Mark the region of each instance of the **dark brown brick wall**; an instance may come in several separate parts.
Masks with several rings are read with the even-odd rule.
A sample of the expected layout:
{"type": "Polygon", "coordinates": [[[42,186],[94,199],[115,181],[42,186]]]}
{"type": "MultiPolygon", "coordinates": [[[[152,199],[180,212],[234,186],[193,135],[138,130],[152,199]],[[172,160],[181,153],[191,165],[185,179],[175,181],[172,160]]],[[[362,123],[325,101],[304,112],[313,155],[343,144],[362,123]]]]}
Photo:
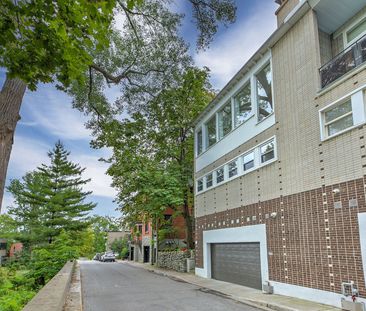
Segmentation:
{"type": "Polygon", "coordinates": [[[358,213],[366,212],[365,197],[366,177],[359,179],[307,191],[245,206],[240,207],[201,217],[196,219],[196,266],[203,268],[202,251],[202,232],[207,230],[261,224],[266,223],[269,272],[270,280],[323,290],[340,293],[342,282],[354,281],[359,288],[361,296],[366,297],[366,291],[361,256],[358,222],[358,213]],[[357,207],[349,207],[349,200],[357,199],[357,207]],[[277,212],[277,218],[266,218],[273,212],[277,212]],[[335,188],[341,189],[339,194],[332,193],[335,188]],[[341,208],[334,207],[339,203],[343,204],[341,208]]]}

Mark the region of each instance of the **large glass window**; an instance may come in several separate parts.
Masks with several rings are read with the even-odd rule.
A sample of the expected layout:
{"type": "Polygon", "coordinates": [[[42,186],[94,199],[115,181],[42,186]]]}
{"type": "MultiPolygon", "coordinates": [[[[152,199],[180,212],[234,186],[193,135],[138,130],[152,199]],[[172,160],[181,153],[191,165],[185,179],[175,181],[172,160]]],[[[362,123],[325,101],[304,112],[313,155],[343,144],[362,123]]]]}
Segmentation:
{"type": "Polygon", "coordinates": [[[197,133],[197,153],[198,155],[202,153],[203,149],[202,129],[200,129],[197,133]]]}
{"type": "Polygon", "coordinates": [[[229,178],[233,177],[233,176],[237,175],[238,171],[237,165],[237,161],[236,160],[234,161],[229,163],[228,166],[229,178]]]}
{"type": "Polygon", "coordinates": [[[218,113],[218,119],[219,135],[219,139],[221,139],[232,130],[232,121],[231,108],[231,104],[229,101],[218,113]]]}
{"type": "Polygon", "coordinates": [[[216,182],[217,184],[223,182],[224,180],[224,167],[222,167],[216,170],[216,182]]]}
{"type": "Polygon", "coordinates": [[[243,170],[246,171],[254,167],[254,152],[251,152],[243,156],[243,170]]]}
{"type": "Polygon", "coordinates": [[[258,122],[264,119],[273,113],[272,87],[271,67],[269,62],[261,71],[256,74],[257,99],[258,111],[258,122]]]}
{"type": "Polygon", "coordinates": [[[197,191],[199,192],[203,190],[203,179],[202,178],[198,180],[197,183],[197,191]]]}
{"type": "Polygon", "coordinates": [[[209,147],[216,143],[216,115],[214,115],[206,124],[206,128],[207,146],[209,147]]]}
{"type": "Polygon", "coordinates": [[[251,106],[251,90],[250,83],[247,83],[243,88],[234,98],[234,113],[235,127],[236,127],[241,124],[246,120],[248,119],[251,114],[252,107],[251,106]]]}
{"type": "Polygon", "coordinates": [[[354,125],[353,121],[352,108],[351,100],[349,100],[332,108],[324,112],[325,129],[328,136],[331,136],[354,125]]]}
{"type": "Polygon", "coordinates": [[[347,39],[347,43],[352,43],[350,42],[354,41],[359,38],[364,34],[366,34],[366,18],[365,18],[358,23],[351,29],[346,33],[347,39]]]}
{"type": "Polygon", "coordinates": [[[206,188],[212,187],[213,185],[213,173],[209,173],[211,174],[206,175],[206,188]]]}
{"type": "Polygon", "coordinates": [[[275,154],[274,153],[274,142],[272,139],[271,141],[260,147],[261,161],[261,163],[264,163],[274,158],[275,154]]]}

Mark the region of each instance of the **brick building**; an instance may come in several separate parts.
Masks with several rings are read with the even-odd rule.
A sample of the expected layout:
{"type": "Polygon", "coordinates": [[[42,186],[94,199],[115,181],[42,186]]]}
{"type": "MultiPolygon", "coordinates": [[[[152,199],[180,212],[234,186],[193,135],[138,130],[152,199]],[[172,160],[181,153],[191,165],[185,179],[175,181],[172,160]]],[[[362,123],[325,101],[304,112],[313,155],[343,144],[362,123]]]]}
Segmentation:
{"type": "Polygon", "coordinates": [[[366,172],[366,2],[362,0],[278,0],[279,6],[277,12],[278,28],[264,44],[228,83],[197,119],[195,125],[195,161],[196,275],[240,284],[260,289],[268,281],[276,293],[312,300],[337,306],[341,306],[342,288],[347,289],[349,284],[360,292],[358,300],[366,302],[365,276],[366,270],[366,206],[365,202],[366,172]]]}
{"type": "MultiPolygon", "coordinates": [[[[131,230],[139,233],[132,233],[129,250],[130,256],[130,260],[147,263],[151,263],[156,253],[156,248],[152,248],[152,240],[156,241],[156,236],[153,237],[152,223],[149,221],[136,224],[134,229],[131,230]]],[[[169,229],[168,232],[163,240],[159,241],[159,251],[165,248],[186,247],[185,238],[185,222],[183,216],[173,216],[174,212],[171,208],[166,208],[164,215],[164,227],[160,229],[169,229]]]]}

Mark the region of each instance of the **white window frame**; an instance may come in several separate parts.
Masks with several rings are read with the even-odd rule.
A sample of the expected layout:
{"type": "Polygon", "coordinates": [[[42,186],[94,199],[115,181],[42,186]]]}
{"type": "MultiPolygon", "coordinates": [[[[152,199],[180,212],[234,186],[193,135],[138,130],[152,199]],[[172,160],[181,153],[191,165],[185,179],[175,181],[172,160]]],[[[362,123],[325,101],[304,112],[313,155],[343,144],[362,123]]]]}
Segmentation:
{"type": "Polygon", "coordinates": [[[362,33],[354,39],[349,42],[347,40],[347,33],[354,28],[358,24],[364,20],[366,20],[366,14],[363,14],[363,15],[347,27],[342,33],[343,41],[344,45],[344,49],[345,49],[353,44],[358,40],[365,35],[366,35],[366,31],[363,33],[362,33]]]}
{"type": "Polygon", "coordinates": [[[250,78],[248,79],[247,79],[239,89],[240,90],[236,91],[232,97],[232,121],[233,129],[235,129],[237,128],[248,121],[253,115],[253,107],[255,103],[253,103],[253,86],[252,79],[250,78]],[[235,107],[235,99],[242,90],[249,85],[250,89],[250,93],[251,109],[250,113],[249,113],[247,118],[242,122],[238,124],[236,124],[235,107]]]}
{"type": "Polygon", "coordinates": [[[254,169],[255,169],[256,165],[255,161],[256,157],[255,154],[255,150],[253,149],[251,150],[250,150],[243,155],[241,157],[242,160],[241,163],[242,170],[245,172],[249,172],[254,169]],[[245,161],[244,163],[244,158],[250,154],[253,154],[253,167],[250,168],[246,170],[244,168],[245,161]]]}
{"type": "Polygon", "coordinates": [[[196,189],[197,193],[199,193],[203,192],[205,187],[204,186],[204,178],[202,177],[203,178],[199,178],[197,181],[197,185],[196,189]],[[200,180],[202,183],[202,188],[203,189],[199,190],[199,184],[200,180]]]}
{"type": "Polygon", "coordinates": [[[276,136],[273,136],[268,139],[255,146],[236,157],[226,162],[218,168],[212,170],[199,178],[196,179],[197,185],[199,180],[203,180],[203,191],[200,191],[199,194],[206,191],[211,190],[217,186],[221,185],[225,182],[230,181],[237,178],[250,173],[250,172],[268,165],[278,160],[277,149],[277,141],[276,136]],[[261,158],[260,148],[272,141],[274,142],[274,158],[262,163],[261,158]],[[243,157],[250,153],[254,153],[254,166],[248,170],[244,171],[243,166],[243,157]],[[229,178],[229,164],[236,161],[237,169],[237,174],[229,178]],[[225,169],[224,170],[224,181],[217,184],[217,176],[216,171],[221,168],[225,169]],[[206,177],[211,174],[213,175],[213,185],[207,189],[206,185],[207,181],[206,182],[206,177]]]}
{"type": "Polygon", "coordinates": [[[366,123],[366,107],[365,109],[366,101],[366,84],[359,88],[349,93],[319,110],[320,133],[320,137],[321,141],[325,141],[332,138],[336,137],[357,127],[361,125],[366,123]],[[347,100],[351,100],[353,120],[353,126],[347,128],[332,135],[328,135],[326,125],[329,124],[325,122],[325,112],[330,110],[334,107],[343,103],[347,101],[347,100]]]}
{"type": "Polygon", "coordinates": [[[225,167],[223,166],[220,167],[215,170],[215,184],[217,185],[223,183],[225,180],[225,167]],[[223,180],[219,182],[218,182],[217,178],[218,178],[217,170],[218,171],[222,169],[223,171],[223,177],[222,175],[223,180]]]}
{"type": "Polygon", "coordinates": [[[230,101],[229,99],[216,113],[217,117],[217,142],[221,140],[229,134],[233,129],[234,128],[233,123],[233,107],[232,102],[230,97],[230,101]],[[228,133],[225,134],[223,131],[222,135],[223,134],[221,137],[220,132],[220,113],[227,107],[225,106],[230,106],[231,112],[230,119],[231,117],[231,128],[228,133]]]}
{"type": "Polygon", "coordinates": [[[255,115],[257,120],[256,125],[266,120],[271,116],[275,114],[274,89],[272,58],[271,50],[267,53],[256,64],[253,69],[246,73],[245,77],[234,87],[233,92],[225,96],[220,100],[220,104],[215,107],[213,112],[210,112],[201,122],[199,126],[202,126],[203,140],[203,148],[202,152],[198,155],[196,152],[196,157],[197,157],[203,154],[212,147],[238,128],[239,128],[255,115]],[[256,74],[262,70],[267,64],[270,64],[271,70],[271,80],[272,100],[273,112],[261,121],[258,121],[258,108],[257,97],[256,78],[256,74]],[[234,102],[234,98],[249,82],[251,90],[251,113],[244,122],[235,127],[234,109],[235,110],[234,102]],[[224,106],[231,102],[232,128],[230,132],[223,137],[219,138],[218,114],[220,110],[224,108],[224,106]],[[216,142],[208,147],[208,137],[207,128],[206,124],[214,115],[216,119],[216,142]]]}
{"type": "Polygon", "coordinates": [[[268,162],[269,162],[273,161],[276,157],[276,152],[275,148],[276,145],[274,139],[273,140],[269,140],[266,142],[260,145],[258,149],[259,149],[259,160],[262,165],[268,162]],[[272,143],[273,143],[273,154],[273,158],[269,159],[265,161],[262,161],[262,156],[268,153],[272,152],[272,151],[266,152],[262,154],[261,148],[272,143]]]}
{"type": "Polygon", "coordinates": [[[273,82],[273,74],[272,57],[271,57],[266,61],[265,61],[261,67],[257,70],[255,71],[253,75],[254,93],[254,100],[255,100],[254,104],[256,109],[256,112],[257,124],[263,122],[275,113],[274,91],[273,82]],[[271,73],[271,85],[272,105],[272,112],[266,117],[261,120],[259,120],[259,106],[258,101],[257,82],[258,84],[257,78],[257,74],[265,68],[268,64],[270,65],[271,73]]]}
{"type": "Polygon", "coordinates": [[[205,188],[208,189],[212,188],[214,185],[214,172],[211,172],[205,175],[205,188]],[[212,182],[211,186],[208,186],[207,183],[207,181],[208,183],[207,178],[210,174],[211,176],[211,184],[212,182]]]}
{"type": "MultiPolygon", "coordinates": [[[[205,132],[205,143],[206,151],[209,147],[210,148],[215,145],[218,141],[218,120],[217,113],[213,114],[215,115],[210,116],[204,124],[205,132]],[[215,129],[216,141],[211,145],[209,145],[209,135],[208,128],[207,124],[213,119],[215,119],[215,129]]],[[[204,151],[203,149],[202,154],[204,151]]]]}
{"type": "Polygon", "coordinates": [[[200,126],[196,131],[196,136],[195,134],[196,140],[196,156],[197,156],[201,155],[204,151],[204,132],[202,126],[200,126]],[[199,142],[198,137],[198,133],[201,132],[201,139],[202,137],[201,146],[201,152],[199,152],[198,144],[199,142]]]}

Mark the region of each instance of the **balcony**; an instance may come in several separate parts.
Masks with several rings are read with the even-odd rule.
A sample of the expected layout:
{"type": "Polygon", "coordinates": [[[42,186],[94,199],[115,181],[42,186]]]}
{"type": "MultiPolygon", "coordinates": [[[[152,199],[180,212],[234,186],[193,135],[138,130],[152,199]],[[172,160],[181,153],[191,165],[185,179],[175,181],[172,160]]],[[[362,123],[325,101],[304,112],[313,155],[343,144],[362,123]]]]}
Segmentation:
{"type": "Polygon", "coordinates": [[[321,81],[321,88],[325,88],[327,86],[352,70],[360,66],[366,62],[366,35],[365,35],[346,49],[333,58],[333,59],[324,65],[319,69],[321,81]]]}

